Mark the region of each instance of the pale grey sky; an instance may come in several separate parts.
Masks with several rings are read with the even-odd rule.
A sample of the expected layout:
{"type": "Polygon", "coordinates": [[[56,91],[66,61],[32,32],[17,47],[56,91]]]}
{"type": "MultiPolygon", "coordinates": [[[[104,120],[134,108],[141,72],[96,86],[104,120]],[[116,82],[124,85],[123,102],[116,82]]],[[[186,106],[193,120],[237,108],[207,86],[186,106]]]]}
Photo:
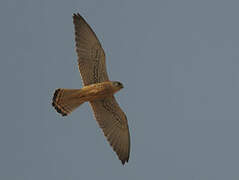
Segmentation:
{"type": "Polygon", "coordinates": [[[195,1],[189,0],[147,0],[50,0],[2,0],[0,4],[0,75],[1,85],[0,104],[1,110],[0,133],[0,179],[35,180],[49,180],[110,179],[119,180],[125,179],[200,180],[239,180],[239,142],[239,44],[238,1],[206,0],[195,1]],[[77,57],[75,53],[72,14],[79,12],[93,28],[99,38],[107,56],[107,66],[111,79],[123,82],[125,88],[116,95],[122,108],[126,112],[130,126],[132,147],[129,163],[123,167],[107,143],[92,114],[90,106],[86,103],[68,117],[62,117],[51,107],[51,99],[55,88],[78,88],[82,87],[77,65],[77,57]]]}

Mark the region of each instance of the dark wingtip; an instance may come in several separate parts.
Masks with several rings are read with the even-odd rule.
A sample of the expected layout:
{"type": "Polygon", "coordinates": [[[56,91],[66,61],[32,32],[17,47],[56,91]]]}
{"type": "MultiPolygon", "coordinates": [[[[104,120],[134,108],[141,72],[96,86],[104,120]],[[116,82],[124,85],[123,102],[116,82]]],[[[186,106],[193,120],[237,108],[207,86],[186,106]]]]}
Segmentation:
{"type": "Polygon", "coordinates": [[[123,166],[124,166],[127,161],[128,164],[129,158],[125,159],[120,159],[123,166]]]}
{"type": "Polygon", "coordinates": [[[56,102],[56,99],[60,90],[61,89],[57,89],[54,93],[52,101],[52,106],[55,108],[57,112],[61,114],[62,116],[66,116],[68,114],[65,113],[59,108],[58,107],[55,102],[56,102]]]}
{"type": "Polygon", "coordinates": [[[78,13],[73,13],[72,17],[75,19],[76,18],[82,18],[82,16],[78,13]]]}

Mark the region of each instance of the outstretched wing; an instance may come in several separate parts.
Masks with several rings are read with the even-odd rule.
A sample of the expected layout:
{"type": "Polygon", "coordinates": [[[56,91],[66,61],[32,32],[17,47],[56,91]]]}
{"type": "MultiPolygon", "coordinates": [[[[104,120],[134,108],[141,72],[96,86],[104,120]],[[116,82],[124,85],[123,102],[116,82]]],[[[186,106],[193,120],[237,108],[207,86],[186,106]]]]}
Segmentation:
{"type": "Polygon", "coordinates": [[[119,106],[114,96],[111,96],[111,97],[104,98],[106,99],[90,102],[90,103],[94,112],[95,117],[99,125],[102,129],[107,139],[114,150],[123,164],[129,160],[130,150],[130,137],[128,125],[126,116],[119,106]]]}
{"type": "Polygon", "coordinates": [[[103,49],[96,35],[87,23],[80,14],[74,14],[73,17],[73,21],[75,30],[75,34],[76,50],[78,57],[78,61],[80,73],[83,81],[83,84],[86,85],[102,82],[107,81],[109,80],[106,69],[105,58],[105,54],[103,49]]]}

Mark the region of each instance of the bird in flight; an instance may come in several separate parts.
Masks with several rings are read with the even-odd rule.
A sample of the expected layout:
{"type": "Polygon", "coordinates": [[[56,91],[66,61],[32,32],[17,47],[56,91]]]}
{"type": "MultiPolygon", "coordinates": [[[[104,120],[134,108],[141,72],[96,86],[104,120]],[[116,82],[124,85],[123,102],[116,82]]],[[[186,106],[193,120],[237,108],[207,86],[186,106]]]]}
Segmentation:
{"type": "Polygon", "coordinates": [[[73,14],[73,19],[75,34],[76,51],[78,56],[78,63],[79,69],[83,83],[83,88],[79,89],[65,89],[61,88],[56,90],[53,97],[52,104],[58,113],[65,117],[78,107],[85,102],[89,102],[94,113],[95,118],[102,129],[105,136],[120,160],[124,164],[129,161],[130,147],[130,135],[128,126],[127,117],[118,104],[114,96],[116,92],[123,88],[122,82],[114,81],[110,81],[107,73],[105,61],[105,53],[96,35],[91,28],[80,14],[73,14]]]}

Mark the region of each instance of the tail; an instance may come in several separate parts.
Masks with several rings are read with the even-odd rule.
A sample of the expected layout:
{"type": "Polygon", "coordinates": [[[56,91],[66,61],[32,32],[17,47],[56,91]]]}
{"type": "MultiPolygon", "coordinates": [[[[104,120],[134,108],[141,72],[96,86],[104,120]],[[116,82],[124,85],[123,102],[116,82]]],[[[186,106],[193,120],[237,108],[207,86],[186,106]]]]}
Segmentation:
{"type": "Polygon", "coordinates": [[[65,116],[69,114],[83,103],[85,102],[81,100],[80,96],[81,90],[79,89],[57,89],[54,94],[52,104],[54,108],[55,108],[58,113],[62,114],[62,116],[65,116]]]}

